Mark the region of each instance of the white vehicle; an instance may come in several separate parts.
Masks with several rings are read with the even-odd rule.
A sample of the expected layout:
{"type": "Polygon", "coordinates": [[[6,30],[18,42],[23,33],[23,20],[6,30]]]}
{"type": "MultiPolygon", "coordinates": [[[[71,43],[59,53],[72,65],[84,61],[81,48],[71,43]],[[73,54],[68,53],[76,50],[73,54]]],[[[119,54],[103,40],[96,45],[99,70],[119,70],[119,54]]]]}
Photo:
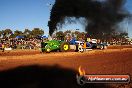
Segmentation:
{"type": "Polygon", "coordinates": [[[97,43],[97,39],[91,39],[91,43],[97,43]]]}
{"type": "Polygon", "coordinates": [[[75,41],[78,45],[78,50],[79,52],[83,52],[84,50],[83,51],[83,46],[84,42],[80,41],[75,41]]]}
{"type": "Polygon", "coordinates": [[[130,45],[132,45],[132,42],[130,42],[130,45]]]}
{"type": "Polygon", "coordinates": [[[75,41],[76,43],[80,45],[84,43],[85,42],[79,41],[75,41]]]}

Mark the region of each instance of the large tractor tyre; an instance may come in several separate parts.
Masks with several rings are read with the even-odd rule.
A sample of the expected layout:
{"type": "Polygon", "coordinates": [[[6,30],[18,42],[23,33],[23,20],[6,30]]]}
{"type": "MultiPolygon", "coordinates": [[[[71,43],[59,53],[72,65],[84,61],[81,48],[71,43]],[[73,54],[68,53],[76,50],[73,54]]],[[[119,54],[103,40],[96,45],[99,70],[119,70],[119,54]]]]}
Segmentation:
{"type": "Polygon", "coordinates": [[[61,43],[60,47],[60,51],[63,52],[69,51],[70,50],[70,46],[69,43],[65,42],[61,43]]]}

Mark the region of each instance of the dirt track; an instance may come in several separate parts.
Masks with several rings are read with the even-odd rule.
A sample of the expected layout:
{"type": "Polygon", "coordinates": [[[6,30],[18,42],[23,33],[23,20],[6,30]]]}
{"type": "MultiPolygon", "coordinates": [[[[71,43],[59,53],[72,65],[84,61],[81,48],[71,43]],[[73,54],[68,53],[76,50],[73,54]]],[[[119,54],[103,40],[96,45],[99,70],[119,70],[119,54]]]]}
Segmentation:
{"type": "MultiPolygon", "coordinates": [[[[58,65],[61,67],[72,69],[76,70],[77,71],[79,66],[83,66],[81,67],[84,68],[87,74],[130,74],[132,77],[132,46],[119,46],[113,47],[114,46],[110,47],[106,50],[95,50],[87,52],[82,53],[74,52],[68,52],[64,53],[64,52],[59,53],[53,52],[48,54],[46,53],[42,54],[38,51],[36,50],[32,51],[26,50],[22,51],[20,50],[16,51],[4,52],[5,53],[0,52],[0,70],[2,71],[7,69],[14,68],[20,66],[37,65],[39,65],[44,66],[42,65],[51,66],[58,65]]],[[[132,88],[132,85],[131,85],[127,87],[117,87],[120,88],[132,88]]]]}
{"type": "Polygon", "coordinates": [[[132,69],[132,64],[131,66],[132,60],[132,46],[111,46],[113,47],[109,46],[107,50],[98,50],[88,51],[83,53],[73,52],[59,52],[45,53],[43,54],[41,53],[37,50],[16,50],[12,51],[0,52],[0,69],[2,70],[13,67],[24,65],[36,64],[39,65],[53,65],[57,64],[61,66],[66,67],[72,68],[77,70],[80,65],[85,69],[87,73],[106,73],[132,73],[132,72],[130,69],[132,69]],[[127,70],[128,68],[129,67],[129,70],[127,70]]]}

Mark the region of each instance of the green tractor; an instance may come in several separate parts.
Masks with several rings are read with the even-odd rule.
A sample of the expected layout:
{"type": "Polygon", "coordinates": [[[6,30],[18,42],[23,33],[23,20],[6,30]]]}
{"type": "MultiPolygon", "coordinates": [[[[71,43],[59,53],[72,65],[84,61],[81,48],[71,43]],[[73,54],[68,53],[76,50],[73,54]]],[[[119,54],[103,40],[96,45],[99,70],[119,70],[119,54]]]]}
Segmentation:
{"type": "Polygon", "coordinates": [[[43,52],[47,52],[48,53],[52,51],[58,51],[65,52],[69,50],[70,48],[70,46],[68,42],[56,40],[49,40],[51,41],[43,42],[41,44],[41,51],[43,52]]]}

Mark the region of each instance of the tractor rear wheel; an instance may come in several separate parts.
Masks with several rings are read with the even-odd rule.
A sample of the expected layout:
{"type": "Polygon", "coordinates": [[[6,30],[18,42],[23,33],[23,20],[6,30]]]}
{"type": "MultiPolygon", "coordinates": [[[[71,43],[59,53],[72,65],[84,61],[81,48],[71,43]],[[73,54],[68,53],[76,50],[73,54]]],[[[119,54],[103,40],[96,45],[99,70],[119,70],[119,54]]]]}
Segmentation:
{"type": "Polygon", "coordinates": [[[70,46],[69,43],[65,42],[61,43],[60,47],[60,51],[63,52],[69,51],[70,50],[70,46]]]}

